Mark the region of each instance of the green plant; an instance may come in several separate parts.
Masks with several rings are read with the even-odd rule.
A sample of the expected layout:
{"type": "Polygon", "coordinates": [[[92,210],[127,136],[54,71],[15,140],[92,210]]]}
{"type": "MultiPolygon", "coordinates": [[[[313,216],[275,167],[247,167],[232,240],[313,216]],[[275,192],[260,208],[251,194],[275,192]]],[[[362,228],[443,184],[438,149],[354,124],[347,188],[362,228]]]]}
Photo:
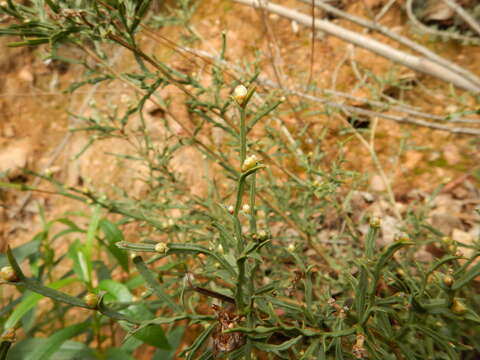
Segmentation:
{"type": "MultiPolygon", "coordinates": [[[[43,220],[43,229],[31,242],[9,251],[1,260],[3,285],[13,285],[18,291],[1,311],[5,331],[0,348],[0,358],[25,359],[70,358],[131,359],[136,349],[146,343],[157,348],[154,359],[209,359],[222,356],[229,358],[340,359],[458,359],[480,350],[478,305],[480,301],[473,280],[480,275],[480,244],[475,244],[468,258],[457,253],[458,245],[433,228],[418,214],[412,213],[397,241],[381,249],[377,243],[381,218],[371,218],[365,239],[356,231],[343,202],[357,175],[343,168],[342,143],[333,157],[320,140],[312,145],[305,141],[308,125],[292,131],[278,116],[290,112],[281,93],[263,93],[255,88],[258,72],[239,79],[222,66],[227,45],[224,34],[219,62],[211,66],[211,80],[207,85],[192,74],[184,73],[144,52],[138,42],[139,33],[153,40],[156,34],[141,22],[148,13],[149,1],[68,2],[51,0],[31,2],[28,6],[8,0],[1,8],[17,21],[0,30],[0,34],[23,37],[12,46],[49,44],[50,59],[65,60],[57,55],[59,46],[75,46],[84,51],[82,57],[70,61],[87,65],[86,79],[75,84],[69,90],[101,82],[126,83],[136,91],[136,101],[125,108],[94,105],[91,117],[77,117],[81,125],[74,130],[86,132],[90,139],[78,155],[102,141],[115,141],[133,151],[110,154],[122,162],[143,165],[144,193],[139,198],[120,186],[102,187],[90,181],[83,187],[68,187],[49,173],[33,174],[54,186],[54,192],[86,205],[83,211],[51,221],[43,220]],[[188,182],[173,165],[179,151],[192,148],[203,154],[207,187],[204,195],[192,194],[188,182]],[[346,230],[327,245],[318,236],[320,226],[331,213],[341,218],[346,230]],[[125,48],[136,62],[136,70],[121,74],[107,59],[112,49],[125,48]],[[180,90],[175,96],[184,96],[190,122],[178,118],[161,90],[171,84],[180,90]],[[162,133],[155,135],[143,109],[149,100],[164,113],[162,133]],[[427,244],[441,248],[444,254],[430,264],[414,261],[415,250],[427,244]],[[180,349],[183,333],[200,329],[187,348],[180,349]],[[53,300],[53,311],[44,312],[38,303],[44,296],[53,300]],[[125,241],[127,225],[136,225],[134,241],[125,241]],[[12,347],[15,332],[21,330],[28,336],[12,347]],[[222,142],[216,142],[211,129],[219,129],[225,136],[222,142]],[[68,242],[68,251],[55,250],[58,242],[68,242]],[[64,263],[73,264],[71,271],[59,272],[64,263]],[[72,321],[70,314],[75,313],[82,320],[72,321]],[[50,334],[47,339],[36,336],[42,333],[50,334]],[[260,127],[262,136],[252,135],[260,127]],[[173,125],[183,129],[179,136],[173,125]],[[119,343],[116,333],[124,335],[119,343]]],[[[25,185],[1,183],[16,190],[43,190],[25,185]]]]}

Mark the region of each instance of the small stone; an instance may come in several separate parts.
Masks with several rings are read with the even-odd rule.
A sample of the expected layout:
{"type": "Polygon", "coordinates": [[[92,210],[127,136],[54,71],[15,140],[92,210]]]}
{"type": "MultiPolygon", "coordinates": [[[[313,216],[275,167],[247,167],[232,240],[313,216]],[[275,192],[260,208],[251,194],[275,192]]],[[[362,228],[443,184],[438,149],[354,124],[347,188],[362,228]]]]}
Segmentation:
{"type": "Polygon", "coordinates": [[[449,166],[450,165],[457,165],[461,163],[462,159],[462,157],[459,148],[454,144],[448,144],[444,146],[443,155],[449,166]]]}
{"type": "Polygon", "coordinates": [[[26,82],[31,83],[34,81],[34,77],[32,73],[29,69],[25,68],[22,68],[18,74],[18,78],[21,80],[26,82]]]}
{"type": "Polygon", "coordinates": [[[7,123],[9,124],[5,124],[3,131],[3,136],[6,138],[11,138],[15,137],[15,130],[13,126],[14,125],[7,123]]]}
{"type": "Polygon", "coordinates": [[[386,188],[383,180],[380,175],[373,175],[370,180],[370,189],[375,192],[382,192],[386,190],[386,188]]]}
{"type": "Polygon", "coordinates": [[[462,244],[466,245],[470,245],[472,244],[474,239],[473,239],[472,235],[468,232],[463,231],[459,229],[455,228],[452,232],[452,236],[451,236],[453,240],[462,244]]]}
{"type": "Polygon", "coordinates": [[[295,21],[291,21],[291,28],[293,33],[296,34],[299,32],[299,26],[297,22],[295,21]]]}
{"type": "Polygon", "coordinates": [[[26,167],[30,150],[31,145],[29,141],[24,139],[12,142],[7,146],[0,150],[0,173],[8,173],[9,178],[13,178],[20,174],[22,168],[26,167]]]}

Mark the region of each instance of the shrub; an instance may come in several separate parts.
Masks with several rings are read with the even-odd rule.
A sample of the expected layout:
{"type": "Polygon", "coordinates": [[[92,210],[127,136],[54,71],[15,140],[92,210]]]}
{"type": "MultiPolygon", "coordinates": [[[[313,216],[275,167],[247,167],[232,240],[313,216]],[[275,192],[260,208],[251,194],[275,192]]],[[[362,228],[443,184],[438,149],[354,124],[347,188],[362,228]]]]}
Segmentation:
{"type": "MultiPolygon", "coordinates": [[[[319,228],[332,214],[352,226],[342,204],[359,176],[342,168],[342,143],[334,157],[320,142],[305,145],[300,139],[309,128],[302,129],[296,140],[276,114],[286,109],[281,93],[262,93],[254,87],[258,72],[240,80],[230,75],[222,62],[227,44],[224,35],[221,56],[211,67],[211,81],[207,83],[145,53],[139,45],[138,33],[141,28],[150,37],[156,36],[145,23],[151,1],[70,2],[51,0],[22,4],[8,0],[1,9],[15,20],[0,32],[22,38],[12,46],[49,45],[49,59],[66,61],[58,56],[59,47],[76,46],[97,63],[92,67],[84,57],[69,60],[86,64],[86,79],[73,85],[71,91],[88,84],[120,81],[133,87],[142,96],[126,108],[104,106],[87,118],[78,116],[83,125],[76,129],[89,135],[88,147],[107,140],[123,148],[111,156],[142,166],[143,195],[138,199],[125,188],[113,186],[103,191],[90,182],[86,187],[68,187],[49,173],[34,174],[54,185],[56,193],[89,206],[80,215],[88,218],[87,226],[71,215],[43,223],[45,228],[28,243],[9,251],[1,260],[3,284],[14,285],[19,291],[2,310],[4,329],[0,358],[18,359],[77,358],[129,359],[138,347],[145,343],[158,348],[153,358],[208,359],[223,355],[228,358],[343,359],[464,359],[480,349],[478,298],[474,279],[480,275],[480,246],[476,244],[467,258],[457,252],[459,245],[428,225],[421,216],[413,214],[405,220],[404,231],[394,242],[381,248],[377,242],[381,219],[372,217],[365,238],[352,228],[343,233],[343,240],[326,244],[319,236],[319,228]],[[197,194],[190,191],[191,182],[173,165],[180,152],[189,148],[203,155],[206,190],[197,194]],[[190,123],[178,118],[160,91],[173,84],[185,95],[190,123]],[[119,73],[108,62],[111,49],[125,48],[133,55],[137,65],[135,72],[119,73]],[[161,135],[154,134],[143,108],[149,100],[164,114],[161,135]],[[413,254],[425,244],[438,247],[443,254],[430,263],[417,262],[413,254]],[[53,300],[53,309],[40,317],[38,303],[44,296],[53,300]],[[185,332],[195,334],[188,347],[179,348],[185,332]],[[56,250],[58,242],[70,240],[67,254],[56,250]],[[20,327],[26,337],[9,350],[20,327]],[[73,269],[60,274],[59,265],[69,261],[73,269]],[[219,129],[225,137],[217,142],[211,133],[219,129]],[[129,235],[124,230],[129,224],[135,225],[135,236],[129,235]],[[117,339],[120,327],[124,336],[120,345],[117,339]],[[64,225],[57,233],[53,224],[64,225]],[[123,152],[129,145],[134,153],[123,152]]],[[[28,186],[4,185],[22,190],[35,190],[28,186]]]]}

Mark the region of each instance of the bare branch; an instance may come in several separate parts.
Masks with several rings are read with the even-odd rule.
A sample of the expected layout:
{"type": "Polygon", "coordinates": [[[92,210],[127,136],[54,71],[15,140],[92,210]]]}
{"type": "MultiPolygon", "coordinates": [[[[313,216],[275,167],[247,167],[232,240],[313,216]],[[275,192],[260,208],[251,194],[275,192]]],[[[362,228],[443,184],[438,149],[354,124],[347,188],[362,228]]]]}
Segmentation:
{"type": "MultiPolygon", "coordinates": [[[[332,107],[370,116],[380,117],[385,119],[403,123],[408,123],[437,130],[445,131],[459,134],[476,135],[480,135],[480,129],[457,127],[452,127],[427,121],[413,117],[392,115],[343,104],[331,101],[328,99],[316,97],[297,90],[281,88],[273,81],[262,76],[258,76],[257,81],[264,86],[280,89],[284,91],[288,94],[293,94],[315,102],[322,103],[332,107]]],[[[332,95],[339,96],[358,101],[371,105],[391,110],[434,120],[439,120],[446,121],[445,117],[414,110],[403,106],[390,106],[390,104],[355,96],[346,93],[325,89],[321,89],[324,93],[332,95]]],[[[205,51],[188,48],[180,48],[194,55],[215,59],[233,70],[241,72],[240,68],[205,51]]],[[[452,122],[479,123],[479,119],[466,119],[460,118],[450,121],[452,122]]]]}
{"type": "MultiPolygon", "coordinates": [[[[430,60],[444,66],[454,72],[468,79],[469,79],[477,85],[480,86],[480,78],[466,69],[456,64],[433,52],[420,44],[405,37],[376,22],[373,22],[368,20],[345,12],[319,0],[315,0],[315,6],[320,8],[339,17],[341,17],[351,22],[377,32],[394,40],[403,45],[424,56],[430,60]]],[[[311,0],[297,0],[306,3],[311,0]]]]}
{"type": "Polygon", "coordinates": [[[473,38],[461,35],[456,33],[443,31],[438,30],[430,28],[426,26],[416,18],[413,12],[412,7],[412,0],[407,0],[406,5],[406,9],[409,19],[417,28],[421,29],[421,31],[442,37],[447,37],[461,41],[472,42],[478,43],[478,39],[473,38]]]}
{"type": "Polygon", "coordinates": [[[480,35],[480,25],[472,16],[453,0],[443,0],[446,4],[458,14],[472,29],[480,35]]]}
{"type": "MultiPolygon", "coordinates": [[[[380,42],[352,31],[343,28],[328,21],[316,19],[314,28],[366,49],[386,58],[415,70],[435,77],[453,84],[458,87],[476,93],[480,93],[480,86],[450,70],[428,59],[405,53],[380,42]]],[[[261,7],[269,11],[296,21],[300,24],[308,27],[311,23],[311,17],[304,14],[273,3],[266,3],[262,5],[259,0],[235,0],[236,2],[255,7],[261,7]]]]}

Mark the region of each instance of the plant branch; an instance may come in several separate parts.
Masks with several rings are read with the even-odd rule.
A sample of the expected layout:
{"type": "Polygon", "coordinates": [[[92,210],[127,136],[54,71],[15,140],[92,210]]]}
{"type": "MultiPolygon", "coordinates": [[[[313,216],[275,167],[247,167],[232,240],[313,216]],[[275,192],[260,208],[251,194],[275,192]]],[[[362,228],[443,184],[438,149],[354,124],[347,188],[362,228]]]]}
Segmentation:
{"type": "MultiPolygon", "coordinates": [[[[424,46],[404,36],[403,36],[380,24],[345,12],[330,5],[322,1],[316,0],[314,5],[330,13],[345,19],[351,22],[377,32],[392,39],[405,46],[424,56],[428,59],[436,63],[445,67],[467,79],[469,79],[477,85],[480,86],[480,78],[466,69],[456,64],[433,52],[424,46]]],[[[297,0],[308,4],[311,0],[297,0]]]]}
{"type": "MultiPolygon", "coordinates": [[[[445,67],[426,58],[416,56],[406,53],[373,39],[349,30],[325,20],[318,20],[314,23],[316,29],[337,37],[345,41],[356,45],[412,69],[429,75],[450,83],[460,88],[476,93],[480,93],[480,86],[445,67]]],[[[254,7],[261,7],[271,12],[295,21],[305,26],[311,25],[311,17],[304,14],[273,3],[269,3],[261,5],[259,0],[235,0],[235,2],[254,7]]]]}
{"type": "Polygon", "coordinates": [[[458,4],[457,4],[455,0],[443,0],[447,5],[448,6],[456,12],[479,36],[480,34],[480,24],[466,11],[458,4]]]}

